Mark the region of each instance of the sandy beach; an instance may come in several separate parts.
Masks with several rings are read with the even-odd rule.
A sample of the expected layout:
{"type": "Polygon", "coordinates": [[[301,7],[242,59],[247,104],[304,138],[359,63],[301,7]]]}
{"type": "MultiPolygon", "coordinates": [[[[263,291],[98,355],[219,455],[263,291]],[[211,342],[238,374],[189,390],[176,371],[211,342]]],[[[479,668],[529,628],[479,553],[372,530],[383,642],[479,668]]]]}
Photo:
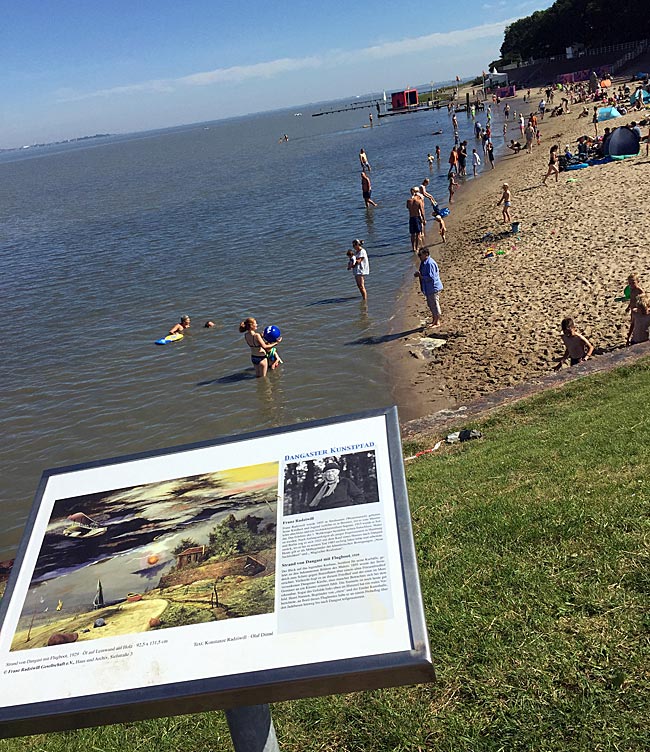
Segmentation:
{"type": "MultiPolygon", "coordinates": [[[[625,302],[614,301],[623,295],[629,273],[638,272],[644,289],[650,282],[647,257],[650,229],[642,220],[643,185],[650,175],[650,160],[646,158],[644,143],[638,157],[560,174],[543,185],[551,145],[559,144],[561,154],[566,144],[577,150],[576,138],[594,131],[590,118],[577,119],[582,106],[576,104],[568,115],[540,120],[541,142],[530,154],[523,152],[498,157],[494,171],[484,164],[477,179],[469,179],[456,193],[447,222],[448,242],[443,245],[430,221],[427,241],[432,255],[439,264],[444,287],[441,297],[443,315],[441,328],[406,334],[391,345],[395,395],[404,421],[441,409],[465,404],[496,390],[549,375],[564,349],[560,339],[560,321],[567,316],[574,317],[577,327],[595,346],[595,355],[624,347],[629,321],[625,302]],[[503,181],[509,183],[512,193],[512,220],[522,223],[519,235],[507,234],[498,202],[503,181]],[[484,257],[493,248],[494,257],[484,257]]],[[[415,279],[411,293],[403,295],[399,325],[405,334],[432,319],[415,279]]],[[[541,98],[535,90],[530,107],[519,95],[493,107],[494,132],[501,134],[504,103],[527,116],[541,98]]],[[[598,127],[619,126],[644,117],[644,113],[631,113],[598,127]]],[[[524,142],[512,118],[507,138],[524,142]]],[[[497,146],[503,143],[500,135],[494,138],[497,146]]],[[[479,142],[469,141],[468,152],[479,142]]]]}

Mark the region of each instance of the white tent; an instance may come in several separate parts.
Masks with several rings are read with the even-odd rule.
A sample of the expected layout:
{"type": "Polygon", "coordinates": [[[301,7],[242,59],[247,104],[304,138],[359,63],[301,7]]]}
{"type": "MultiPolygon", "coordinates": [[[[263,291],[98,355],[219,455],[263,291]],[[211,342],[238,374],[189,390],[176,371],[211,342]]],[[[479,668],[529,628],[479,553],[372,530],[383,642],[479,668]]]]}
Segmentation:
{"type": "Polygon", "coordinates": [[[491,86],[507,86],[509,81],[508,80],[508,73],[500,73],[494,68],[485,78],[486,85],[491,86]]]}

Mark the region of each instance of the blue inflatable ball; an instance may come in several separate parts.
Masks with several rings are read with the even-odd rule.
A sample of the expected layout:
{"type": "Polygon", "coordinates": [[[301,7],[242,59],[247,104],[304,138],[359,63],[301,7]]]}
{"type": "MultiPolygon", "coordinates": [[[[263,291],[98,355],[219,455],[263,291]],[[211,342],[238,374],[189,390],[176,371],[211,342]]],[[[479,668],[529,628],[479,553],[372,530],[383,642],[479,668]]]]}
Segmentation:
{"type": "Polygon", "coordinates": [[[277,341],[281,336],[281,332],[280,328],[274,325],[270,325],[265,328],[263,332],[263,337],[268,343],[272,343],[277,341]]]}

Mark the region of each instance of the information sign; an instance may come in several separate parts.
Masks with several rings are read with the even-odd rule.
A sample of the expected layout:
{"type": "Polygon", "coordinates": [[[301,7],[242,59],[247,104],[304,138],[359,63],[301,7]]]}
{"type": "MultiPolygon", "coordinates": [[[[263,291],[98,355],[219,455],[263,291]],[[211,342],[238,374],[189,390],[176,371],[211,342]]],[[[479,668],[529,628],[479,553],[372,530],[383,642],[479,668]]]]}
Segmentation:
{"type": "Polygon", "coordinates": [[[0,737],[13,736],[432,680],[433,676],[416,568],[396,409],[382,410],[44,472],[0,611],[0,737]]]}

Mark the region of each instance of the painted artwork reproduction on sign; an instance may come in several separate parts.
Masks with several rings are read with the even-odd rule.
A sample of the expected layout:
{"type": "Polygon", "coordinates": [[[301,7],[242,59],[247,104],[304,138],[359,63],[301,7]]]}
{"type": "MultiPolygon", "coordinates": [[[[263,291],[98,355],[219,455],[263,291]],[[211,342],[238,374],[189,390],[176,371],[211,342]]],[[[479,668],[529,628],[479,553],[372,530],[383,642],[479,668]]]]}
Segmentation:
{"type": "Polygon", "coordinates": [[[269,613],[274,610],[278,463],[268,463],[57,500],[49,521],[10,650],[16,651],[269,613]]]}

